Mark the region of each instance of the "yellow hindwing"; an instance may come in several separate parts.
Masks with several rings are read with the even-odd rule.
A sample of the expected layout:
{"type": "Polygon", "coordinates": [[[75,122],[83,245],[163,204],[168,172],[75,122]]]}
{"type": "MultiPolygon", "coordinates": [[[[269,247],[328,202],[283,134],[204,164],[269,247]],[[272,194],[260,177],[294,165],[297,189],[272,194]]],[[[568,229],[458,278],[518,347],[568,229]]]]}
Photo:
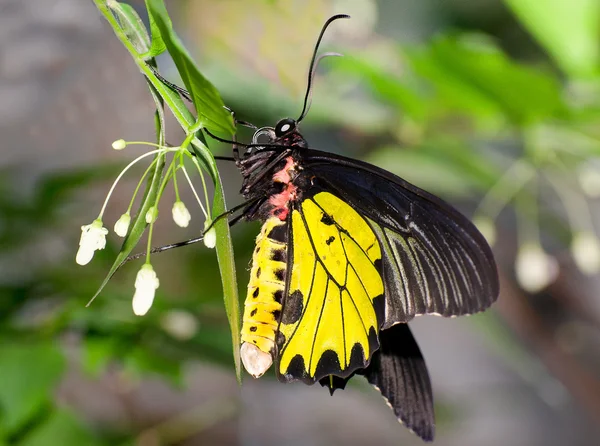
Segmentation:
{"type": "Polygon", "coordinates": [[[383,319],[383,300],[384,286],[381,273],[381,251],[379,243],[369,224],[347,203],[330,193],[322,192],[302,201],[299,208],[292,210],[291,223],[291,274],[286,295],[284,299],[277,342],[279,363],[277,371],[280,377],[288,381],[300,379],[306,382],[313,382],[327,375],[349,376],[352,371],[367,366],[371,356],[378,347],[379,327],[383,319]]]}

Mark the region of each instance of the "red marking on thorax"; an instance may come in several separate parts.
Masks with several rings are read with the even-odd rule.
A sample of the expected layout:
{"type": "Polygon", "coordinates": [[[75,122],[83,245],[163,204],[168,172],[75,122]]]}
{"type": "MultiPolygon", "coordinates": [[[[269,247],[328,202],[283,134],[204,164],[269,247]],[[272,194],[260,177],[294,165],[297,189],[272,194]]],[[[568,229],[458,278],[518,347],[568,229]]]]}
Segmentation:
{"type": "Polygon", "coordinates": [[[273,181],[286,184],[284,190],[280,193],[272,196],[269,200],[269,202],[273,207],[270,213],[283,221],[286,219],[289,212],[289,207],[288,205],[289,201],[296,199],[297,188],[291,182],[292,178],[290,172],[295,170],[295,164],[292,157],[288,157],[286,160],[286,165],[279,171],[273,175],[273,181]]]}
{"type": "Polygon", "coordinates": [[[289,171],[294,169],[294,161],[292,157],[288,157],[286,160],[286,165],[279,171],[275,173],[273,177],[273,181],[288,184],[291,180],[289,171]]]}

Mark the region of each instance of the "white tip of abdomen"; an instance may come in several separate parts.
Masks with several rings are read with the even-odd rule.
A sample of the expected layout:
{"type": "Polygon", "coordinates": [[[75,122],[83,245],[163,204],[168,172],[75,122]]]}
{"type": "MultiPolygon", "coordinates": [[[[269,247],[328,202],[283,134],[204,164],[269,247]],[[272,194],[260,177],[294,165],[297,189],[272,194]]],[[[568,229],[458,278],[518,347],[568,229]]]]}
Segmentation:
{"type": "Polygon", "coordinates": [[[261,377],[269,368],[272,365],[273,361],[272,355],[261,350],[253,344],[246,342],[241,344],[240,353],[242,362],[247,372],[255,378],[261,377]]]}

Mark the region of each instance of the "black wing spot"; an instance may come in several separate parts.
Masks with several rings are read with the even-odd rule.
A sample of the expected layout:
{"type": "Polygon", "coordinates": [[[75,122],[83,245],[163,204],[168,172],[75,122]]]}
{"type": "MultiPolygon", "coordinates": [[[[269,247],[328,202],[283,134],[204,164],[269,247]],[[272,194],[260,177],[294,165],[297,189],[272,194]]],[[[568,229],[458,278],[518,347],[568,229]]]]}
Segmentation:
{"type": "Polygon", "coordinates": [[[259,287],[256,287],[252,295],[253,298],[257,298],[259,294],[259,287]]]}
{"type": "Polygon", "coordinates": [[[377,259],[376,259],[373,264],[377,271],[381,274],[383,270],[383,266],[382,268],[383,263],[381,258],[377,259]]]}
{"type": "Polygon", "coordinates": [[[277,290],[274,294],[274,298],[275,302],[280,303],[282,302],[283,294],[283,290],[277,290]]]}
{"type": "Polygon", "coordinates": [[[335,242],[335,238],[334,236],[330,236],[326,241],[325,243],[328,245],[330,245],[334,240],[335,242]]]}
{"type": "Polygon", "coordinates": [[[285,310],[282,315],[281,322],[287,325],[296,323],[300,318],[302,314],[303,310],[303,295],[301,291],[297,290],[287,296],[284,308],[285,310]]]}
{"type": "Polygon", "coordinates": [[[271,252],[271,260],[273,261],[282,262],[286,262],[287,260],[286,250],[282,248],[283,249],[276,249],[271,252]]]}
{"type": "Polygon", "coordinates": [[[259,253],[261,248],[260,245],[258,246],[256,246],[255,253],[257,254],[259,253]]]}
{"type": "Polygon", "coordinates": [[[256,274],[256,278],[260,278],[261,274],[261,267],[258,267],[256,274]]]}
{"type": "Polygon", "coordinates": [[[319,359],[315,372],[315,376],[321,376],[335,374],[339,374],[342,372],[341,367],[339,360],[338,354],[332,350],[325,350],[319,359]]]}
{"type": "Polygon", "coordinates": [[[297,354],[291,360],[285,373],[285,378],[288,380],[296,380],[300,379],[301,380],[306,378],[308,374],[305,365],[303,357],[299,354],[297,354]]]}
{"type": "Polygon", "coordinates": [[[365,365],[366,361],[365,359],[364,350],[361,344],[355,343],[353,346],[351,351],[349,364],[348,368],[353,370],[362,369],[365,365]]]}
{"type": "Polygon", "coordinates": [[[333,218],[329,215],[327,213],[323,213],[323,215],[320,221],[324,224],[329,226],[334,224],[335,222],[333,218]]]}
{"type": "Polygon", "coordinates": [[[256,307],[255,309],[252,310],[250,314],[250,317],[252,317],[256,315],[257,311],[256,307]]]}
{"type": "Polygon", "coordinates": [[[276,269],[274,273],[275,276],[278,281],[283,281],[285,277],[285,274],[286,270],[284,269],[276,269]]]}
{"type": "MultiPolygon", "coordinates": [[[[370,352],[374,352],[379,349],[379,341],[378,336],[376,330],[372,327],[370,327],[368,335],[369,346],[369,350],[370,352]]],[[[354,351],[354,348],[356,345],[353,348],[354,351]]]]}
{"type": "Polygon", "coordinates": [[[285,224],[281,224],[273,227],[267,236],[269,239],[283,243],[287,243],[287,228],[285,224]]]}
{"type": "Polygon", "coordinates": [[[257,331],[257,327],[255,326],[251,326],[249,330],[251,331],[249,332],[255,332],[257,331]]]}
{"type": "Polygon", "coordinates": [[[281,315],[281,310],[274,310],[272,313],[273,316],[275,321],[279,322],[281,315]]]}
{"type": "Polygon", "coordinates": [[[276,334],[275,339],[276,345],[277,345],[280,350],[285,343],[286,341],[285,335],[283,335],[279,330],[276,334]]]}
{"type": "Polygon", "coordinates": [[[374,309],[376,314],[377,320],[380,326],[383,324],[385,317],[385,297],[383,294],[376,296],[372,301],[374,309]]]}

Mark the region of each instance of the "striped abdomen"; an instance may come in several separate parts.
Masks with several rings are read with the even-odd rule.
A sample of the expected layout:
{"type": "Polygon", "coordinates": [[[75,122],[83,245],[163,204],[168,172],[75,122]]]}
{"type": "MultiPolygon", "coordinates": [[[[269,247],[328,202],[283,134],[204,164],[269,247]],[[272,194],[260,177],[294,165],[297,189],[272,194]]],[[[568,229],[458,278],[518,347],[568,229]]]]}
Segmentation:
{"type": "Polygon", "coordinates": [[[280,318],[285,283],[287,260],[287,225],[277,217],[270,217],[263,225],[260,233],[257,237],[244,311],[241,335],[241,357],[246,370],[255,377],[260,376],[271,366],[275,349],[275,338],[280,318]]]}

